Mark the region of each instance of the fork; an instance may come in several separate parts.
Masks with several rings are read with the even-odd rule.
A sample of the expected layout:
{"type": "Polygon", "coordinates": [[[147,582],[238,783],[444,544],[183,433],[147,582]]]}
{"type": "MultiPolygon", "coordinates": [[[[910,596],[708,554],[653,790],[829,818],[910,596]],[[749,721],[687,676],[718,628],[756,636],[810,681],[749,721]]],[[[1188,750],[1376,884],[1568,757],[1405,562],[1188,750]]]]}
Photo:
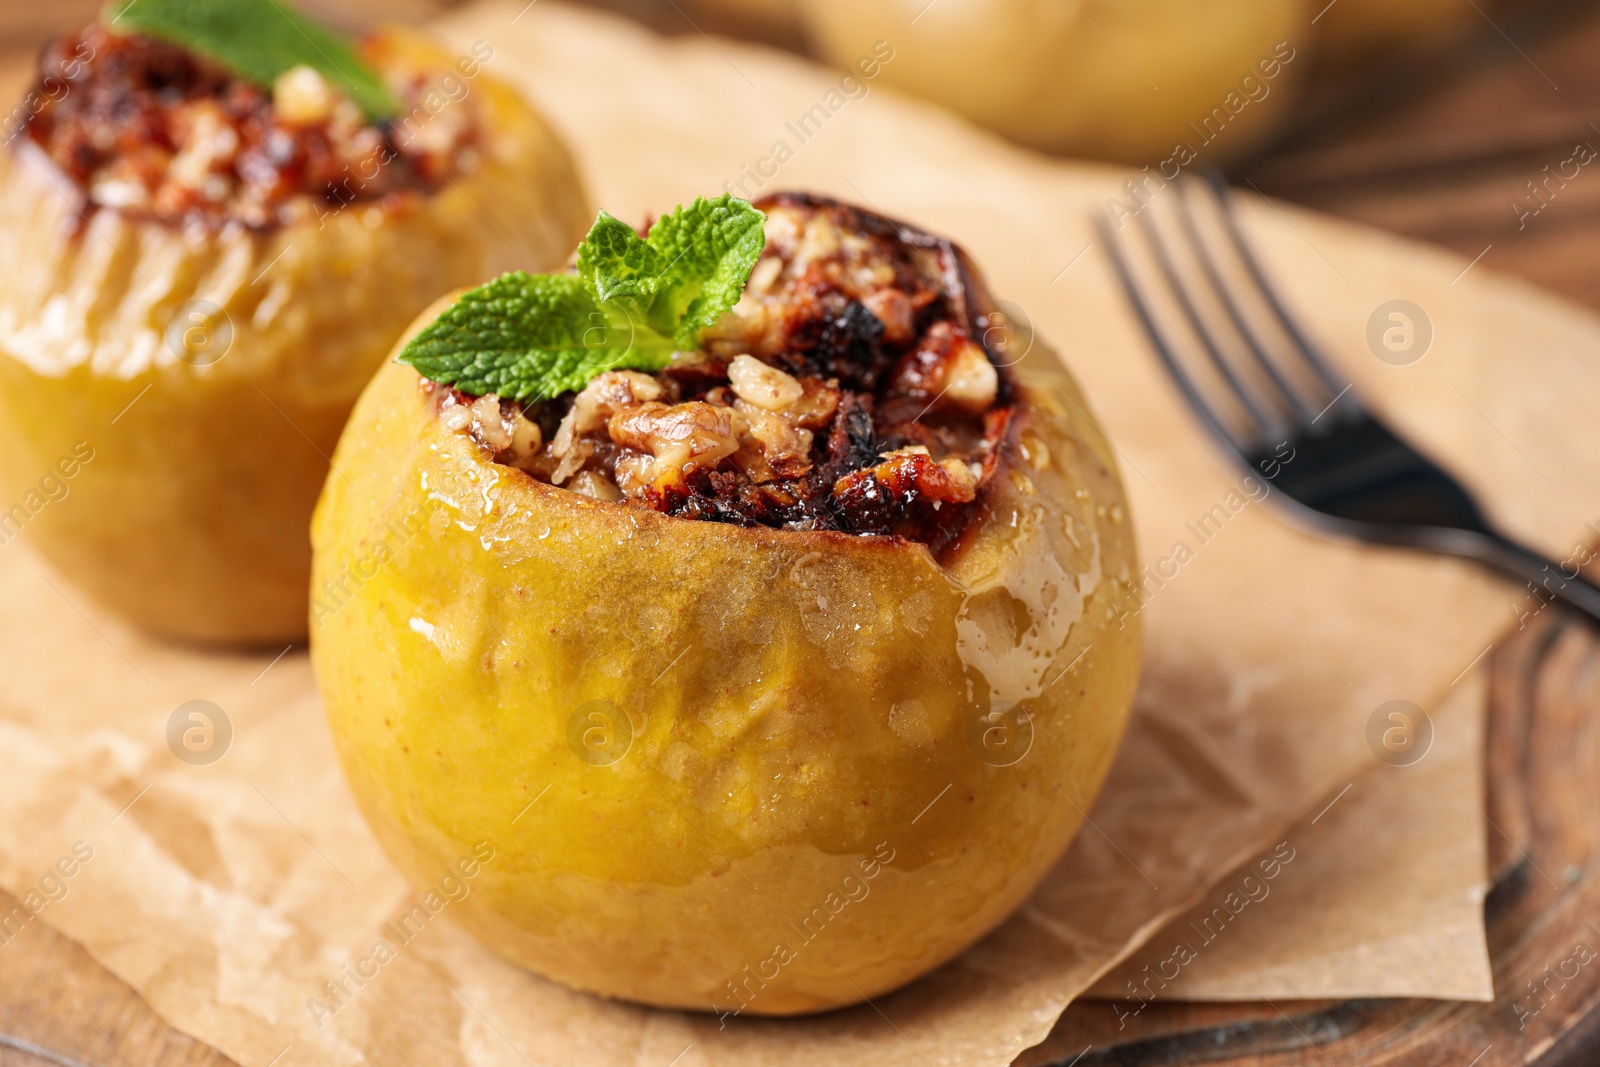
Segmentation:
{"type": "Polygon", "coordinates": [[[1349,383],[1343,383],[1289,314],[1237,225],[1228,188],[1217,175],[1201,179],[1184,176],[1170,183],[1176,225],[1158,226],[1150,199],[1117,229],[1106,214],[1096,222],[1119,281],[1163,365],[1205,428],[1239,464],[1264,475],[1289,500],[1291,510],[1314,529],[1366,542],[1442,553],[1481,562],[1526,582],[1539,607],[1557,598],[1600,622],[1600,589],[1580,575],[1578,561],[1551,561],[1494,529],[1465,487],[1372,414],[1349,383]],[[1138,281],[1133,242],[1118,233],[1123,227],[1143,234],[1147,280],[1138,281]],[[1195,211],[1196,197],[1208,203],[1205,216],[1195,211]]]}

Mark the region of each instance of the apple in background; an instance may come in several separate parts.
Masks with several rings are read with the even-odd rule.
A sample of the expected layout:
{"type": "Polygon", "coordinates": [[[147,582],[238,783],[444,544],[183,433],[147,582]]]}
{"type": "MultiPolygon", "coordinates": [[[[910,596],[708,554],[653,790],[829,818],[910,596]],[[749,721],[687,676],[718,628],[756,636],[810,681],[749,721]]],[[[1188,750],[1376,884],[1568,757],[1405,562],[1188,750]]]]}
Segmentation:
{"type": "Polygon", "coordinates": [[[937,101],[1022,144],[1050,152],[1145,164],[1171,157],[1179,144],[1187,144],[1209,163],[1239,155],[1269,134],[1294,98],[1313,51],[1307,10],[1301,0],[1214,0],[1204,5],[1178,0],[925,0],[801,0],[801,18],[822,57],[848,68],[882,41],[894,47],[894,58],[882,66],[880,81],[937,101]]]}

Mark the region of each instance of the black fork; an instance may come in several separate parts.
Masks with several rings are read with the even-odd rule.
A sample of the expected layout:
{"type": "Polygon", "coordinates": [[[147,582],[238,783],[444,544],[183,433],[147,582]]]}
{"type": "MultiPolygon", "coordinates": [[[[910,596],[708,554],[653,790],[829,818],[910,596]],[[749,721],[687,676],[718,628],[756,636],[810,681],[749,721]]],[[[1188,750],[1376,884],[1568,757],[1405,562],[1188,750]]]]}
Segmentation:
{"type": "Polygon", "coordinates": [[[1307,523],[1323,531],[1364,541],[1448,554],[1482,562],[1529,583],[1539,600],[1561,599],[1600,622],[1600,589],[1579,575],[1577,563],[1554,563],[1496,531],[1461,484],[1369,413],[1349,383],[1343,382],[1292,319],[1239,230],[1227,187],[1218,179],[1179,178],[1159,194],[1172,200],[1175,225],[1157,226],[1148,203],[1123,226],[1141,233],[1154,279],[1138,280],[1130,247],[1107,216],[1097,221],[1116,274],[1162,363],[1206,429],[1239,462],[1269,479],[1307,523]],[[1209,202],[1207,237],[1192,202],[1197,196],[1209,202]],[[1158,301],[1179,325],[1163,329],[1158,301]],[[1191,335],[1186,345],[1174,333],[1191,335]]]}

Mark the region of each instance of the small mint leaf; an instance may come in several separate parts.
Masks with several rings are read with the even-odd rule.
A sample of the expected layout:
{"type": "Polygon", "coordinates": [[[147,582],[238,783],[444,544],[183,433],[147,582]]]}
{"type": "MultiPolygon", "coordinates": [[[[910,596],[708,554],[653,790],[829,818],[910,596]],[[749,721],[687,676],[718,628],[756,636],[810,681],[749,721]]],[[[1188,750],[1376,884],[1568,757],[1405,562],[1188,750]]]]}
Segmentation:
{"type": "Polygon", "coordinates": [[[747,202],[726,194],[709,201],[701,197],[661,218],[642,241],[632,228],[602,211],[579,251],[579,273],[592,281],[600,300],[617,302],[686,349],[697,347],[700,333],[735,305],[764,247],[763,214],[747,202]]]}
{"type": "Polygon", "coordinates": [[[726,195],[711,201],[700,199],[661,218],[644,240],[630,227],[603,211],[578,249],[576,274],[548,275],[509,274],[468,292],[408,342],[398,358],[430,380],[478,396],[490,393],[517,400],[544,399],[580,389],[602,371],[622,369],[658,371],[667,366],[675,350],[698,348],[701,332],[736,304],[765,243],[763,214],[746,202],[726,195]]]}
{"type": "MultiPolygon", "coordinates": [[[[651,322],[652,326],[659,329],[671,321],[666,315],[655,321],[651,313],[661,279],[668,265],[647,241],[640,239],[632,227],[602,210],[585,239],[579,245],[577,263],[579,274],[591,282],[598,299],[625,307],[636,317],[651,322]]],[[[665,329],[660,332],[673,333],[675,329],[665,329]]]]}
{"type": "Polygon", "coordinates": [[[414,367],[423,377],[473,395],[494,394],[516,400],[545,399],[580,388],[602,371],[626,368],[656,371],[666,366],[676,345],[614,306],[606,307],[594,297],[590,283],[578,275],[531,275],[517,271],[464,294],[408,343],[397,360],[414,367]]]}
{"type": "Polygon", "coordinates": [[[304,16],[280,0],[108,0],[100,20],[114,30],[145,35],[175,43],[210,58],[269,91],[278,76],[299,65],[311,66],[356,103],[371,122],[394,117],[401,108],[378,77],[360,61],[347,39],[304,16]]]}

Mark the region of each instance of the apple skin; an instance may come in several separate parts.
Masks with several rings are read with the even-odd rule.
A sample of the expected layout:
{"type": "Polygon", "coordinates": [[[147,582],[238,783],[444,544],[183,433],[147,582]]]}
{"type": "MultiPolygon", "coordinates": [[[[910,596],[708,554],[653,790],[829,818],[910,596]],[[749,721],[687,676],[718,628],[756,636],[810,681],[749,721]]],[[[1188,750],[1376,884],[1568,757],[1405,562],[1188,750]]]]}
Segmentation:
{"type": "Polygon", "coordinates": [[[509,269],[554,269],[572,252],[591,216],[571,155],[536,112],[480,63],[474,77],[461,76],[458,59],[415,31],[386,28],[364,43],[366,57],[379,69],[451,70],[481,104],[486,136],[479,168],[418,202],[391,212],[363,202],[270,232],[234,230],[203,236],[102,209],[79,221],[74,187],[30,149],[0,152],[0,263],[9,263],[0,303],[0,508],[22,507],[0,515],[0,541],[26,530],[30,542],[57,570],[101,603],[149,631],[193,642],[264,645],[304,639],[311,551],[307,531],[333,448],[359,392],[413,317],[442,293],[509,269]],[[93,454],[65,483],[66,496],[34,509],[27,494],[76,450],[93,454]]]}
{"type": "Polygon", "coordinates": [[[1028,895],[1069,843],[1105,777],[1123,731],[1141,659],[1138,617],[1123,614],[1137,569],[1133,532],[1111,451],[1055,356],[1037,350],[1019,372],[1026,408],[1016,424],[1016,461],[1000,472],[959,555],[942,565],[918,542],[707,523],[591,500],[499,464],[469,436],[444,428],[414,369],[385,365],[357,404],[314,519],[313,662],[345,776],[377,839],[419,888],[470,866],[476,873],[449,912],[496,952],[576,989],[664,1007],[787,1015],[837,1008],[903,985],[953,957],[997,925],[1028,895]]]}
{"type": "Polygon", "coordinates": [[[1151,166],[1153,172],[1186,144],[1212,165],[1247,152],[1272,133],[1293,104],[1308,66],[1306,0],[1077,0],[939,0],[935,3],[906,3],[899,0],[800,0],[800,17],[817,52],[832,65],[934,101],[1018,143],[1049,153],[1151,166]],[[1204,127],[1217,108],[1220,121],[1204,127]],[[1275,76],[1263,79],[1263,61],[1275,76]]]}

